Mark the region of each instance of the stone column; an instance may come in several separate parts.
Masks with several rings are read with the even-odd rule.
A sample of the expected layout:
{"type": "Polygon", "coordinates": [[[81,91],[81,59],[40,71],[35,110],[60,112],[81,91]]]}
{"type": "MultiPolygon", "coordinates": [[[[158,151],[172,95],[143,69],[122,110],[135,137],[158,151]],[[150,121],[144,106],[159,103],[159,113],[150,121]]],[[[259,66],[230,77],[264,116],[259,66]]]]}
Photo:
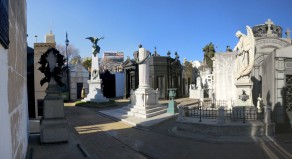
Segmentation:
{"type": "Polygon", "coordinates": [[[92,57],[91,70],[91,81],[96,81],[100,80],[99,73],[99,64],[98,55],[96,56],[95,57],[92,53],[92,57]],[[98,75],[98,77],[96,78],[93,77],[96,75],[98,75]]]}
{"type": "MultiPolygon", "coordinates": [[[[148,66],[149,68],[148,60],[147,60],[141,64],[139,64],[139,88],[142,87],[149,87],[149,70],[148,66]]],[[[139,48],[139,61],[141,61],[147,57],[147,50],[144,48],[139,48]]]]}

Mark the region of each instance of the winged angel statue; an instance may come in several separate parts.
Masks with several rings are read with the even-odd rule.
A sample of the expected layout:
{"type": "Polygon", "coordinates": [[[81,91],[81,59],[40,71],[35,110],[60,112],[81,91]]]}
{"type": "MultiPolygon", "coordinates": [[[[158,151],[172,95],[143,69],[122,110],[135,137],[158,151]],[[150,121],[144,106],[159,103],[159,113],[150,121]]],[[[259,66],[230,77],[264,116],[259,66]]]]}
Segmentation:
{"type": "Polygon", "coordinates": [[[247,76],[249,76],[253,67],[254,63],[255,49],[255,39],[252,30],[249,26],[246,26],[247,31],[247,35],[244,34],[239,31],[236,32],[236,36],[239,38],[239,42],[237,44],[234,49],[234,52],[238,52],[236,56],[236,62],[237,72],[235,76],[235,77],[237,80],[242,77],[247,76]]]}
{"type": "Polygon", "coordinates": [[[96,55],[96,54],[100,52],[100,48],[97,44],[99,40],[104,39],[104,37],[99,38],[95,37],[88,37],[85,39],[89,39],[92,43],[92,50],[94,51],[92,51],[94,55],[95,57],[96,55]]]}

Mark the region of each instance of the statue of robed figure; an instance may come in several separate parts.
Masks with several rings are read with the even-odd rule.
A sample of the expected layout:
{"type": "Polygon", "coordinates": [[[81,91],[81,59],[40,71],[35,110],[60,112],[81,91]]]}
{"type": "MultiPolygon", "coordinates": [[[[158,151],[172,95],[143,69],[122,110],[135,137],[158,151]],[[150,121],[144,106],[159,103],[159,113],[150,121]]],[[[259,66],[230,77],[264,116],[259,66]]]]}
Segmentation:
{"type": "Polygon", "coordinates": [[[247,76],[249,76],[254,64],[255,44],[255,39],[252,30],[249,26],[246,26],[247,31],[247,35],[244,34],[239,31],[236,32],[236,36],[239,38],[239,42],[237,44],[234,49],[234,52],[237,52],[236,57],[236,62],[237,72],[235,76],[236,80],[237,80],[242,77],[247,76]]]}

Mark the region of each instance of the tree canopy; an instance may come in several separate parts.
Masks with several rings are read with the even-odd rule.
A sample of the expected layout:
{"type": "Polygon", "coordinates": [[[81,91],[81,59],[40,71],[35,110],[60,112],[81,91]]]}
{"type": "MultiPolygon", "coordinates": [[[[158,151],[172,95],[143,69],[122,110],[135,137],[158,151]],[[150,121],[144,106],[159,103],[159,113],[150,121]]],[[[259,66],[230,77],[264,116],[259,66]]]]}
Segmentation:
{"type": "Polygon", "coordinates": [[[92,59],[90,58],[83,60],[82,65],[87,69],[91,68],[91,65],[92,59]]]}
{"type": "Polygon", "coordinates": [[[208,66],[208,67],[212,68],[213,67],[213,63],[212,59],[214,56],[216,51],[215,50],[214,45],[212,42],[208,44],[203,48],[204,56],[204,61],[208,66]]]}
{"type": "MultiPolygon", "coordinates": [[[[76,60],[80,57],[79,53],[79,49],[74,47],[74,45],[68,45],[67,50],[68,55],[68,59],[69,63],[74,65],[75,63],[76,65],[76,60]]],[[[58,49],[61,55],[62,54],[65,58],[66,60],[67,58],[66,51],[66,47],[67,46],[63,45],[58,44],[56,47],[57,51],[58,49]]]]}

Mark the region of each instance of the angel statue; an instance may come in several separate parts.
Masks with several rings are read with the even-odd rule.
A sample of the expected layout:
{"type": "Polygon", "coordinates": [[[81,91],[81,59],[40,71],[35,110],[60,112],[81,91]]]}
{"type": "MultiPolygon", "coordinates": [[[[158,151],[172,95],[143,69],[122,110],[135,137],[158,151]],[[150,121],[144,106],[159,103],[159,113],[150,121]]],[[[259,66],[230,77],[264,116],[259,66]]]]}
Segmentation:
{"type": "Polygon", "coordinates": [[[236,52],[237,52],[236,57],[236,62],[237,72],[235,76],[235,77],[237,80],[242,77],[247,76],[249,75],[253,67],[254,63],[255,45],[255,39],[252,30],[249,26],[246,26],[247,31],[247,35],[244,34],[239,31],[236,32],[236,35],[239,39],[239,41],[235,47],[233,51],[236,52]]]}
{"type": "Polygon", "coordinates": [[[92,50],[94,51],[92,51],[94,55],[95,57],[96,55],[96,54],[100,52],[100,48],[97,44],[99,40],[104,39],[104,37],[99,38],[95,37],[89,37],[85,38],[88,39],[92,42],[93,46],[92,44],[92,50]]]}

